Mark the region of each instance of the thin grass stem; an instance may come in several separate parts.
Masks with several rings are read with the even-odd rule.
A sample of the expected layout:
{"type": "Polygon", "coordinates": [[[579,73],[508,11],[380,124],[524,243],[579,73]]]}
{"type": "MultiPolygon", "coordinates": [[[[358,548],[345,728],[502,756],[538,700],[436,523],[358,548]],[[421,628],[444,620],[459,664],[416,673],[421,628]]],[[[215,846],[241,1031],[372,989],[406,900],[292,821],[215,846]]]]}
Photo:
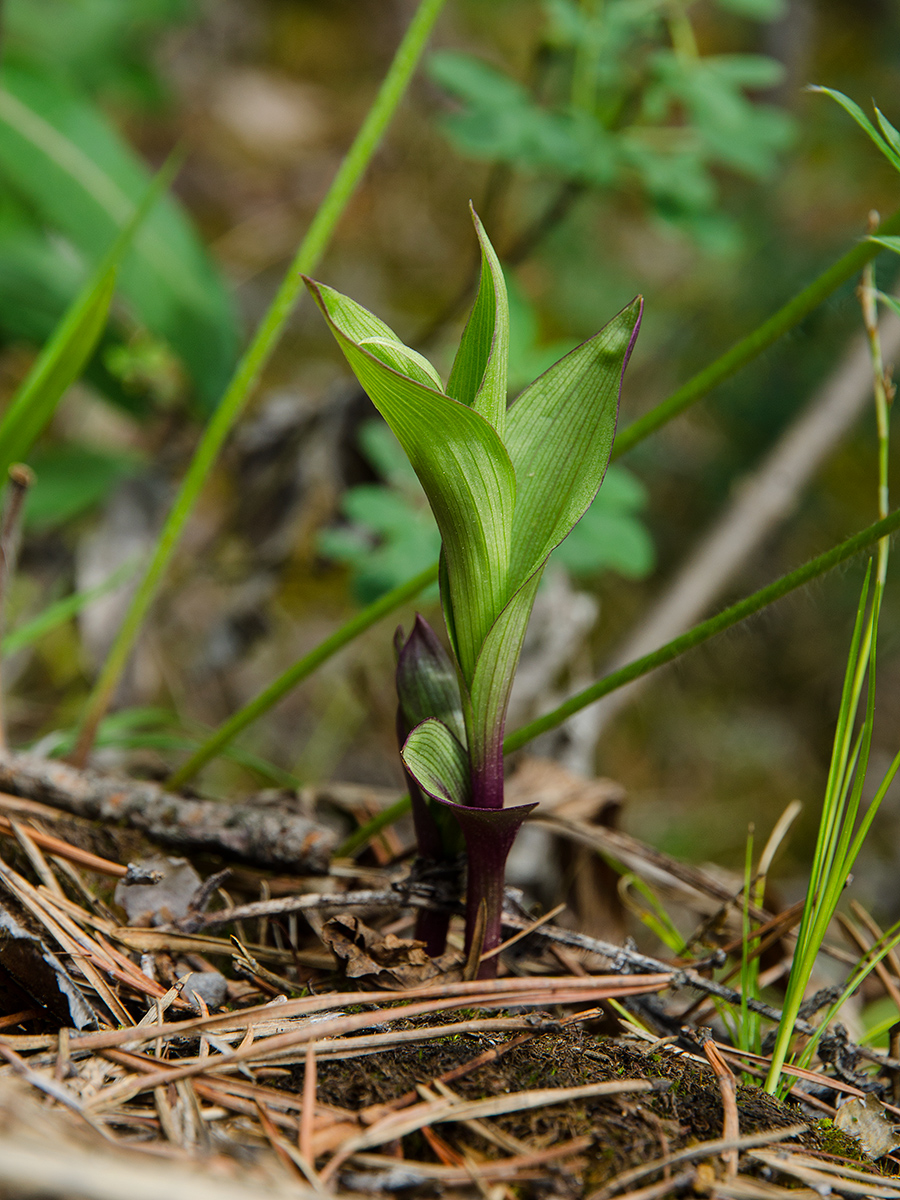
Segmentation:
{"type": "MultiPolygon", "coordinates": [[[[765,1085],[767,1092],[782,1090],[781,1075],[790,1048],[794,1027],[811,973],[845,885],[875,815],[900,762],[899,754],[857,826],[874,730],[877,632],[889,557],[889,538],[879,539],[872,602],[867,608],[871,562],[862,592],[849,653],[809,887],[783,1009],[765,1085]],[[865,712],[859,734],[852,736],[864,685],[867,689],[865,712]]],[[[878,327],[874,270],[870,261],[865,267],[858,292],[870,347],[878,436],[878,511],[883,520],[888,504],[889,405],[894,389],[885,374],[878,327]]],[[[852,990],[850,986],[819,1028],[823,1030],[852,990]]],[[[809,1062],[818,1039],[818,1033],[805,1048],[800,1061],[809,1062]]],[[[877,214],[870,215],[870,229],[877,223],[877,214]]],[[[873,962],[855,985],[872,969],[873,962]]]]}
{"type": "Polygon", "coordinates": [[[445,0],[421,0],[369,111],[314,218],[281,285],[202,436],[168,518],[162,530],[152,558],[91,693],[73,759],[83,765],[93,743],[97,727],[110,702],[143,623],[186,524],[222,446],[276,346],[303,287],[302,276],[313,270],[324,252],[347,205],[374,154],[406,89],[445,0]]]}
{"type": "MultiPolygon", "coordinates": [[[[684,384],[665,400],[617,433],[612,454],[614,460],[620,457],[693,404],[760,354],[801,321],[838,288],[849,280],[874,258],[881,247],[862,240],[754,330],[684,384]]],[[[879,236],[900,232],[900,209],[883,222],[878,228],[879,236]]]]}

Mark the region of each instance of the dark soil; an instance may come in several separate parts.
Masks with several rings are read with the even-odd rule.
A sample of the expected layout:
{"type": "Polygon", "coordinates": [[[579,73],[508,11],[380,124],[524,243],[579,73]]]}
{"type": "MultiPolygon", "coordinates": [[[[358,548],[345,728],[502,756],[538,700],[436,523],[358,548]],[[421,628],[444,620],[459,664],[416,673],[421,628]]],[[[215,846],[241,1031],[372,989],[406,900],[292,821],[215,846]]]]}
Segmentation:
{"type": "MultiPolygon", "coordinates": [[[[615,1175],[695,1143],[722,1137],[723,1110],[717,1081],[706,1065],[665,1048],[648,1053],[634,1044],[597,1035],[577,1026],[563,1031],[540,1034],[453,1082],[454,1092],[470,1100],[531,1089],[577,1086],[606,1080],[638,1078],[661,1082],[658,1091],[630,1096],[599,1097],[491,1119],[498,1128],[538,1149],[588,1135],[592,1140],[576,1176],[568,1175],[567,1191],[579,1195],[599,1187],[615,1175]]],[[[398,1047],[387,1053],[319,1064],[318,1100],[354,1109],[388,1102],[505,1042],[504,1036],[461,1035],[398,1047]]],[[[828,1122],[809,1117],[796,1106],[782,1104],[757,1087],[739,1085],[737,1098],[742,1136],[808,1122],[808,1131],[790,1143],[795,1149],[847,1158],[871,1171],[873,1165],[862,1157],[858,1144],[828,1122]]],[[[457,1147],[468,1146],[489,1157],[499,1153],[484,1139],[464,1127],[440,1127],[457,1147]]],[[[434,1158],[423,1141],[404,1150],[411,1157],[434,1158]]],[[[293,1086],[302,1087],[302,1068],[298,1068],[293,1086]]]]}

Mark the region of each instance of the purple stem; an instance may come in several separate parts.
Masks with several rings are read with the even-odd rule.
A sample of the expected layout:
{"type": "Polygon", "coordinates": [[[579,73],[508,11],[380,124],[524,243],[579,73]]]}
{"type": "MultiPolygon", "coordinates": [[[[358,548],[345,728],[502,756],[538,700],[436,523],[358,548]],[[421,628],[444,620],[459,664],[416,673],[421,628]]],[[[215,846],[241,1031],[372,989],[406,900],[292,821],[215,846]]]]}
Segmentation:
{"type": "MultiPolygon", "coordinates": [[[[502,917],[506,860],[522,822],[537,804],[530,804],[504,809],[488,809],[448,804],[440,801],[451,809],[459,824],[466,842],[468,869],[466,912],[466,949],[468,953],[482,904],[485,909],[485,928],[482,953],[492,950],[500,945],[502,934],[502,917]]],[[[476,978],[494,978],[497,970],[497,956],[481,964],[476,978]]]]}

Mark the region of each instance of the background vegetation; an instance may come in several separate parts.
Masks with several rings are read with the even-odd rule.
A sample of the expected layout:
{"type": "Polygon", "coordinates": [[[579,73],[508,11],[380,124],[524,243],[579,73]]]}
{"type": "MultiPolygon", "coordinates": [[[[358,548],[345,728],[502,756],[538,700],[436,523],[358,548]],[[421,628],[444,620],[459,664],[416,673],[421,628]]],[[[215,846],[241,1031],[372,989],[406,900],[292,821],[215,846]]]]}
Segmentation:
{"type": "MultiPolygon", "coordinates": [[[[508,270],[513,304],[513,371],[520,385],[642,291],[646,317],[623,397],[623,421],[635,419],[749,330],[865,233],[868,210],[897,208],[896,176],[837,105],[802,89],[810,81],[878,102],[894,123],[900,18],[887,0],[732,0],[684,5],[678,0],[448,0],[425,63],[316,274],[384,316],[404,339],[440,361],[455,342],[477,264],[466,202],[473,199],[508,270]]],[[[200,432],[365,114],[412,12],[410,5],[362,0],[132,0],[6,0],[0,111],[0,394],[10,398],[54,324],[112,239],[121,198],[137,200],[176,142],[186,151],[172,203],[154,212],[123,269],[109,332],[29,459],[37,472],[19,570],[6,607],[13,632],[54,600],[97,585],[152,546],[200,432]],[[79,153],[61,157],[54,131],[79,153]]],[[[312,304],[304,300],[201,498],[103,731],[95,761],[165,775],[179,755],[381,591],[429,564],[436,544],[416,489],[365,399],[352,384],[312,304]]],[[[679,856],[740,867],[748,819],[766,832],[791,798],[805,803],[781,876],[787,899],[817,817],[862,574],[857,563],[668,668],[603,731],[595,766],[628,788],[623,825],[679,856]]],[[[861,323],[852,280],[779,343],[704,401],[631,452],[558,567],[571,588],[599,600],[599,618],[562,674],[594,678],[746,475],[840,362],[861,323]]],[[[402,786],[394,739],[390,622],[376,626],[241,737],[245,765],[220,758],[202,776],[202,789],[225,797],[290,776],[402,786]],[[267,778],[245,764],[249,754],[273,764],[267,778]]],[[[65,748],[127,601],[127,583],[13,654],[4,665],[11,744],[65,748]]],[[[875,519],[875,420],[868,415],[829,457],[787,520],[747,560],[719,602],[744,595],[875,519]]],[[[900,719],[900,625],[889,579],[884,613],[873,775],[894,756],[900,719]]],[[[900,818],[896,786],[880,813],[857,892],[884,919],[900,912],[894,856],[900,818]]],[[[879,283],[888,289],[896,259],[878,260],[879,283]]]]}

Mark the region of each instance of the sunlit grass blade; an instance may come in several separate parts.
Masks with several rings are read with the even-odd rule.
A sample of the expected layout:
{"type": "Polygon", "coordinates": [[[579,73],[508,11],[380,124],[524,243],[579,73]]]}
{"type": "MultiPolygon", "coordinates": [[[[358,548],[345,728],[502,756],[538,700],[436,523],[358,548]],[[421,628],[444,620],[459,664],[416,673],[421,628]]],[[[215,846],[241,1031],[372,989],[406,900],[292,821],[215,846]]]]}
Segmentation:
{"type": "Polygon", "coordinates": [[[0,421],[0,477],[5,480],[10,464],[26,458],[35,440],[46,426],[67,389],[78,379],[96,347],[107,322],[121,264],[144,220],[170,184],[180,164],[180,156],[173,156],[156,177],[139,206],[102,261],[88,279],[38,356],[0,421]]]}
{"type": "Polygon", "coordinates": [[[797,1064],[802,1067],[808,1067],[812,1060],[819,1042],[831,1023],[837,1018],[843,1006],[890,951],[900,944],[900,921],[883,934],[861,959],[847,981],[841,993],[831,1006],[826,1010],[815,1032],[807,1041],[797,1059],[797,1064]]]}
{"type": "Polygon", "coordinates": [[[74,758],[83,764],[90,750],[97,725],[109,704],[148,610],[156,594],[186,524],[220,450],[278,342],[303,287],[303,275],[313,270],[320,260],[347,205],[374,154],[406,90],[444,0],[421,0],[375,99],[310,226],[285,277],[256,334],[241,359],[229,385],[196,450],[144,576],[89,697],[74,758]]]}
{"type": "Polygon", "coordinates": [[[848,660],[818,834],[804,910],[766,1084],[766,1091],[775,1092],[781,1085],[781,1073],[789,1053],[795,1023],[823,941],[864,838],[890,783],[883,781],[857,830],[857,819],[866,776],[875,716],[875,646],[883,587],[882,579],[876,579],[871,605],[867,607],[868,588],[873,568],[870,562],[861,595],[848,660]],[[864,684],[867,688],[866,704],[860,733],[853,733],[864,684]]]}

